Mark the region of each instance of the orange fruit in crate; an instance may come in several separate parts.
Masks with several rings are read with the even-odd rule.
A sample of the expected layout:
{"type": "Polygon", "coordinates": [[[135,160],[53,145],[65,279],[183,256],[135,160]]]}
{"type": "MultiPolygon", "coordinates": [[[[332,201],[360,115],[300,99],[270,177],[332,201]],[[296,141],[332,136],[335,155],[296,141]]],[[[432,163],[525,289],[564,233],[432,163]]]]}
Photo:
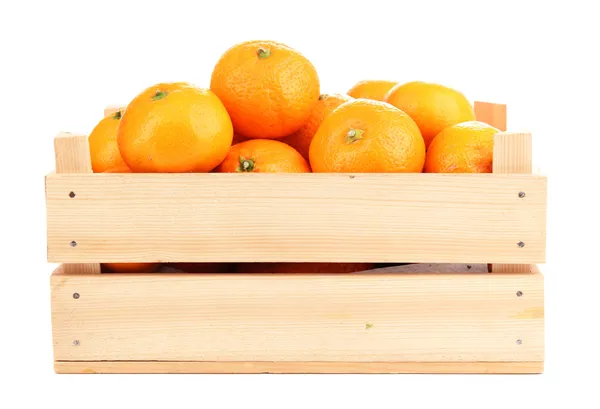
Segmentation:
{"type": "Polygon", "coordinates": [[[258,173],[273,172],[298,173],[311,172],[307,162],[298,151],[286,144],[276,140],[260,139],[250,140],[234,145],[225,159],[218,167],[216,171],[225,173],[234,172],[253,172],[258,173]]]}
{"type": "Polygon", "coordinates": [[[228,263],[170,263],[166,265],[172,267],[187,273],[225,273],[230,271],[232,266],[228,263]]]}
{"type": "Polygon", "coordinates": [[[348,91],[348,95],[354,98],[361,98],[382,101],[384,101],[387,94],[397,83],[397,82],[381,80],[364,80],[366,81],[361,81],[356,84],[348,91]]]}
{"type": "Polygon", "coordinates": [[[231,120],[225,108],[217,96],[212,91],[195,87],[187,83],[161,83],[148,88],[133,99],[126,109],[118,130],[118,145],[123,159],[133,172],[208,172],[215,168],[225,157],[232,143],[233,131],[231,120]]]}
{"type": "Polygon", "coordinates": [[[282,142],[286,143],[294,148],[308,161],[309,159],[309,150],[311,141],[325,117],[329,115],[333,110],[342,104],[354,99],[344,94],[321,94],[306,123],[295,133],[282,139],[282,142]]]}
{"type": "Polygon", "coordinates": [[[132,173],[131,169],[124,164],[121,166],[117,166],[107,170],[102,173],[132,173]]]}
{"type": "Polygon", "coordinates": [[[314,172],[421,172],[425,159],[425,146],[417,125],[410,117],[400,110],[386,103],[362,99],[357,99],[340,105],[324,120],[313,139],[310,148],[310,164],[314,172]]]}
{"type": "Polygon", "coordinates": [[[118,273],[150,273],[156,271],[160,265],[159,263],[103,263],[102,266],[106,268],[109,272],[118,273]]]}
{"type": "Polygon", "coordinates": [[[301,263],[285,262],[283,263],[239,263],[236,267],[236,273],[261,273],[276,274],[283,273],[300,274],[309,273],[330,274],[337,274],[357,272],[367,270],[374,268],[374,264],[368,263],[301,263]]]}
{"type": "Polygon", "coordinates": [[[493,160],[494,135],[501,131],[482,122],[470,121],[447,127],[435,137],[431,143],[427,152],[424,171],[430,173],[492,173],[493,160]]]}
{"type": "Polygon", "coordinates": [[[117,132],[122,116],[122,111],[120,110],[103,118],[95,127],[90,134],[88,138],[93,172],[101,173],[114,168],[128,168],[120,154],[117,141],[117,132]]]}
{"type": "Polygon", "coordinates": [[[283,44],[271,41],[250,41],[233,46],[223,54],[213,70],[210,88],[223,102],[232,118],[235,132],[247,138],[263,138],[270,139],[279,138],[292,134],[305,124],[319,96],[319,80],[314,66],[299,52],[283,44]]]}
{"type": "Polygon", "coordinates": [[[463,94],[456,90],[437,84],[422,82],[412,82],[404,84],[398,84],[390,91],[386,98],[387,102],[402,110],[410,116],[418,125],[427,148],[434,137],[446,127],[463,122],[475,120],[475,115],[472,105],[463,94]]]}

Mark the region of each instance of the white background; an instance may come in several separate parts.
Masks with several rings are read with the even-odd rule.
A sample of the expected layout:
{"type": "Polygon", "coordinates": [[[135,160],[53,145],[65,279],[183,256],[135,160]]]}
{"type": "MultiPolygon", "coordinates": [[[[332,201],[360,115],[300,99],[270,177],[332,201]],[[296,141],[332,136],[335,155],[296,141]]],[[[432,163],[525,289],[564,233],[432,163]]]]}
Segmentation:
{"type": "Polygon", "coordinates": [[[68,408],[185,407],[424,407],[505,408],[542,407],[551,403],[577,408],[600,407],[597,390],[599,304],[598,229],[600,83],[598,14],[593,9],[593,2],[473,1],[275,1],[151,2],[57,1],[2,1],[0,8],[0,103],[1,253],[2,257],[0,362],[5,378],[0,385],[0,408],[44,406],[68,408]],[[509,107],[509,130],[534,132],[534,162],[549,178],[549,199],[546,281],[546,367],[544,375],[522,376],[384,375],[301,375],[61,376],[53,374],[49,300],[49,275],[53,267],[46,262],[44,175],[53,169],[53,136],[60,130],[89,133],[107,104],[128,102],[140,90],[157,82],[184,80],[208,87],[215,60],[231,45],[248,39],[274,39],[302,51],[317,67],[324,92],[345,92],[357,81],[366,78],[437,81],[462,90],[470,99],[506,103],[509,107]]]}

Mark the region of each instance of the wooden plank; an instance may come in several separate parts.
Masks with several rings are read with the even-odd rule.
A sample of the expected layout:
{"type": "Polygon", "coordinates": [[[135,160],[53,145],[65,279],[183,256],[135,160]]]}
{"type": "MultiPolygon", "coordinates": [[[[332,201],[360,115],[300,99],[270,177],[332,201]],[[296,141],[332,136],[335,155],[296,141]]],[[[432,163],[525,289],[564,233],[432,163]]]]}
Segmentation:
{"type": "Polygon", "coordinates": [[[532,174],[532,136],[528,133],[510,133],[504,132],[495,135],[494,141],[493,164],[493,173],[504,174],[532,174]]]}
{"type": "Polygon", "coordinates": [[[53,262],[210,262],[270,261],[343,262],[543,263],[545,242],[546,179],[542,176],[475,174],[301,174],[118,174],[62,175],[47,175],[48,258],[53,262]],[[71,191],[77,191],[77,200],[71,200],[67,194],[71,191]],[[520,190],[527,191],[527,200],[517,197],[520,190]],[[522,249],[516,244],[522,240],[528,244],[522,249]]]}
{"type": "Polygon", "coordinates": [[[117,112],[118,111],[124,110],[126,107],[122,105],[110,105],[104,108],[104,117],[111,115],[117,112]]]}
{"type": "Polygon", "coordinates": [[[164,373],[175,374],[205,373],[216,374],[246,374],[261,373],[284,374],[322,373],[343,374],[358,373],[362,374],[373,373],[422,374],[537,374],[543,372],[543,361],[525,362],[237,362],[145,361],[56,361],[54,366],[57,374],[160,374],[164,373]]]}
{"type": "Polygon", "coordinates": [[[422,274],[259,275],[241,274],[143,274],[57,275],[52,277],[52,317],[55,360],[62,361],[177,361],[394,362],[497,362],[544,361],[543,314],[543,277],[539,274],[422,274]]]}
{"type": "MultiPolygon", "coordinates": [[[[493,173],[498,174],[531,174],[532,170],[532,139],[530,134],[524,133],[500,133],[495,136],[494,140],[493,173]]],[[[526,273],[531,271],[531,266],[528,264],[514,264],[498,263],[492,265],[492,273],[526,273]]],[[[520,197],[520,202],[525,203],[528,199],[528,192],[524,189],[518,192],[524,197],[520,197]]],[[[522,242],[526,247],[528,244],[526,240],[519,238],[517,242],[522,242]]]]}
{"type": "Polygon", "coordinates": [[[54,140],[55,156],[56,166],[55,164],[56,173],[92,173],[92,169],[88,138],[86,135],[78,135],[62,132],[57,135],[54,140]]]}
{"type": "MultiPolygon", "coordinates": [[[[58,134],[54,140],[56,174],[87,174],[92,173],[92,169],[88,138],[86,135],[76,135],[62,132],[58,134]]],[[[75,263],[71,264],[64,264],[61,270],[68,274],[96,274],[100,273],[100,264],[96,263],[75,263]]],[[[66,197],[70,200],[74,201],[78,198],[74,192],[65,192],[66,197]]]]}
{"type": "Polygon", "coordinates": [[[506,131],[507,127],[507,106],[503,104],[498,104],[486,102],[475,101],[474,108],[476,120],[486,123],[502,131],[506,131]]]}

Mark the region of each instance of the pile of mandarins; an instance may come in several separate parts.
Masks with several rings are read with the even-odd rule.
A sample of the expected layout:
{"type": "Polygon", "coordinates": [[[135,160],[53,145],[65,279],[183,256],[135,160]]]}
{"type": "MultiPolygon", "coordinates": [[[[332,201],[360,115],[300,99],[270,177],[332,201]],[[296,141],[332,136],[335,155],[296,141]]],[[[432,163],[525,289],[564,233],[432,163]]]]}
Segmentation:
{"type": "Polygon", "coordinates": [[[380,172],[432,172],[447,173],[470,172],[492,172],[493,137],[499,130],[475,120],[473,107],[463,94],[446,86],[422,82],[397,83],[388,81],[360,81],[345,94],[321,94],[319,78],[314,66],[299,52],[283,44],[271,41],[250,41],[233,46],[223,54],[214,67],[209,89],[198,88],[188,83],[162,83],[149,87],[138,95],[122,110],[101,120],[89,136],[93,172],[297,172],[380,172]]]}

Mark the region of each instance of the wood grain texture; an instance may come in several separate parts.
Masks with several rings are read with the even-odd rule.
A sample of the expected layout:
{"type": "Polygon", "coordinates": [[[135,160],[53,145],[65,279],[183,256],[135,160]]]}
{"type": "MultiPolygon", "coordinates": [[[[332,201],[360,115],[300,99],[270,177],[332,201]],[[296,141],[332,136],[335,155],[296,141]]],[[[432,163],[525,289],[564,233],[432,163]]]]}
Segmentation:
{"type": "Polygon", "coordinates": [[[230,262],[256,261],[357,262],[393,262],[544,263],[546,198],[546,178],[541,176],[475,174],[465,175],[439,174],[154,174],[118,174],[62,175],[47,175],[48,258],[52,262],[230,262]],[[517,197],[520,190],[529,192],[525,201],[517,197]],[[522,249],[517,246],[519,239],[528,242],[522,249]],[[75,199],[68,198],[69,191],[78,192],[75,199]],[[69,245],[74,239],[77,247],[69,245]]]}
{"type": "Polygon", "coordinates": [[[493,103],[476,101],[474,104],[474,108],[476,120],[482,122],[486,123],[502,131],[507,131],[507,106],[503,104],[499,104],[493,103]]]}
{"type": "MultiPolygon", "coordinates": [[[[59,133],[54,140],[56,174],[74,173],[79,174],[87,174],[92,173],[92,169],[88,138],[86,135],[75,135],[67,133],[59,133]]],[[[65,274],[100,274],[100,264],[96,263],[74,263],[72,264],[65,264],[61,267],[65,274]]],[[[67,198],[72,199],[69,195],[72,192],[66,192],[67,198]]]]}
{"type": "Polygon", "coordinates": [[[55,168],[57,174],[62,173],[92,173],[92,169],[88,138],[86,135],[77,135],[63,132],[58,134],[54,139],[55,159],[56,163],[55,168]]]}
{"type": "Polygon", "coordinates": [[[110,105],[104,108],[104,117],[111,115],[118,111],[126,109],[124,105],[110,105]]]}
{"type": "MultiPolygon", "coordinates": [[[[494,136],[493,171],[494,174],[532,174],[532,138],[530,134],[524,133],[501,133],[494,136]]],[[[492,264],[492,272],[507,273],[528,273],[531,269],[529,264],[517,264],[513,263],[509,264],[497,264],[492,264]]],[[[522,190],[525,196],[519,200],[523,201],[528,200],[528,191],[522,190]]],[[[527,240],[519,238],[518,241],[522,241],[525,246],[529,246],[527,240]]]]}
{"type": "Polygon", "coordinates": [[[543,315],[543,277],[539,274],[484,274],[411,274],[267,275],[141,274],[57,275],[52,277],[52,318],[55,361],[189,361],[382,362],[493,362],[544,361],[543,315]]]}
{"type": "Polygon", "coordinates": [[[495,135],[494,140],[493,165],[493,173],[498,174],[532,174],[532,136],[528,133],[510,133],[504,132],[495,135]]]}
{"type": "Polygon", "coordinates": [[[262,373],[281,374],[325,373],[340,374],[362,373],[435,374],[537,374],[543,372],[544,361],[528,362],[232,362],[152,361],[55,361],[54,366],[56,373],[67,374],[159,374],[163,373],[176,374],[201,373],[220,374],[258,374],[262,373]]]}

